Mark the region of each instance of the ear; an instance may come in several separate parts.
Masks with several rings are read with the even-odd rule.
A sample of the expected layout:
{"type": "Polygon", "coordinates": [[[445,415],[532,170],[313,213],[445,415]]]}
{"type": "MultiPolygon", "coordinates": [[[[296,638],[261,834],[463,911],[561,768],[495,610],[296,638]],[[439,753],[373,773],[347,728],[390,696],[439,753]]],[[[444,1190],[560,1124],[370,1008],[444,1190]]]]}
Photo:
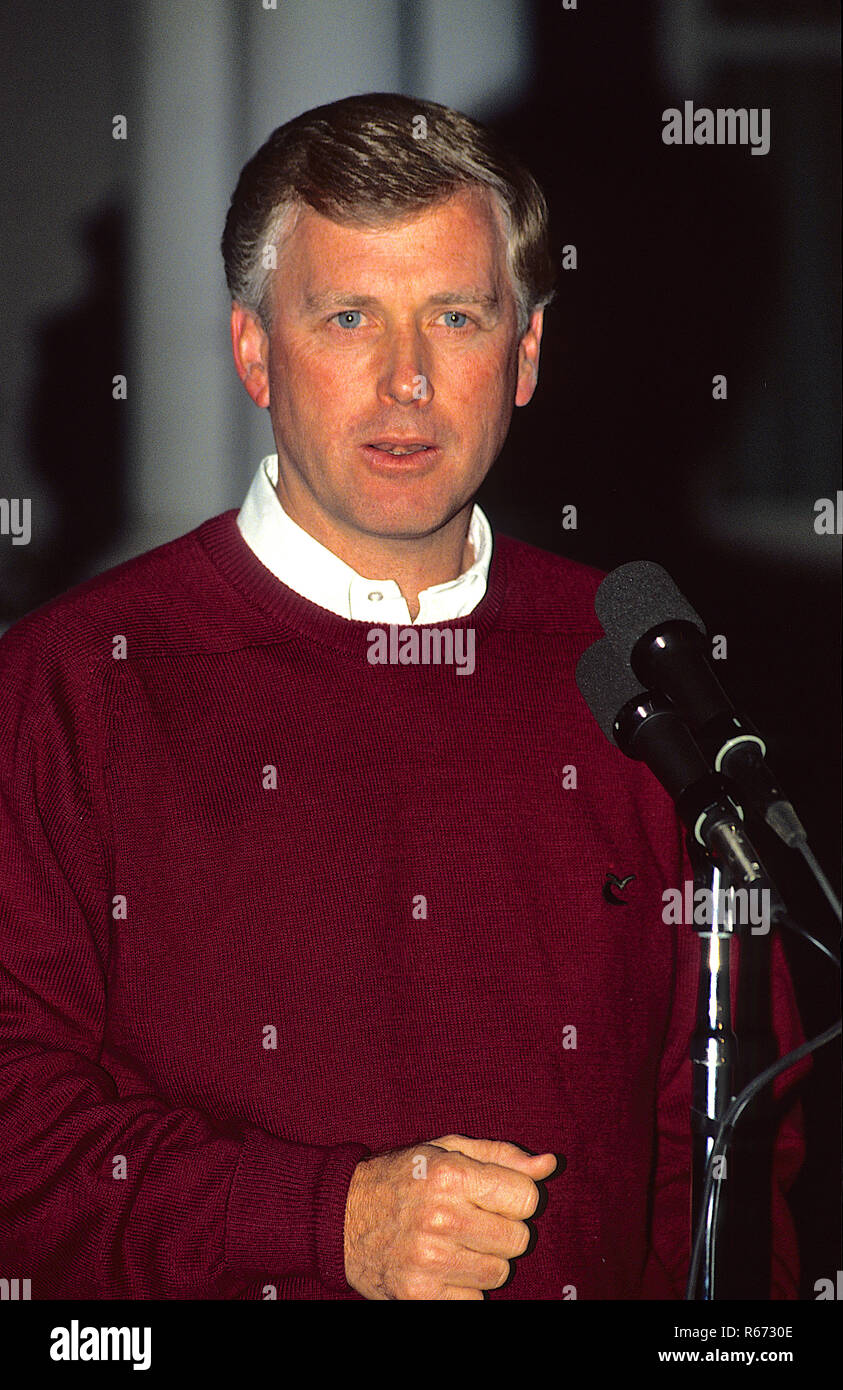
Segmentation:
{"type": "Polygon", "coordinates": [[[520,342],[518,349],[518,367],[515,406],[525,406],[531,400],[537,386],[540,352],[540,346],[543,328],[543,309],[536,309],[531,316],[530,324],[520,342]]]}
{"type": "Polygon", "coordinates": [[[233,355],[238,374],[252,400],[261,408],[267,408],[269,404],[268,355],[268,336],[256,316],[250,311],[234,302],[231,314],[231,332],[233,355]]]}

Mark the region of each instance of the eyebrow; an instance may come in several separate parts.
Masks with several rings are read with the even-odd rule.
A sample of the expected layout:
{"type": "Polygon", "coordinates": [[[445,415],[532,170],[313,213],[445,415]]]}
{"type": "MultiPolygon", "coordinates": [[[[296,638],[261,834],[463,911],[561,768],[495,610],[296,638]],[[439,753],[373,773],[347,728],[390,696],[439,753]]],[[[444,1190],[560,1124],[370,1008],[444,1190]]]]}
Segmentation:
{"type": "MultiPolygon", "coordinates": [[[[377,307],[381,302],[377,296],[361,294],[356,292],[327,291],[319,294],[308,293],[304,297],[304,305],[307,311],[313,312],[335,307],[355,306],[360,307],[377,307]]],[[[465,289],[449,290],[429,296],[426,303],[437,306],[445,306],[453,304],[465,304],[493,310],[500,308],[500,301],[496,295],[475,287],[465,289]]]]}

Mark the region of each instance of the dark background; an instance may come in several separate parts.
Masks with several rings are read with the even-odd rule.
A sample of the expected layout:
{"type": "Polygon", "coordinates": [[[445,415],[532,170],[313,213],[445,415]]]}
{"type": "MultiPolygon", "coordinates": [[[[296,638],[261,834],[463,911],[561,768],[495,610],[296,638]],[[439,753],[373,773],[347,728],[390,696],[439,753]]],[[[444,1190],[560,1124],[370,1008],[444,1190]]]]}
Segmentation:
{"type": "MultiPolygon", "coordinates": [[[[720,678],[768,739],[769,757],[806,825],[815,853],[840,892],[840,540],[814,532],[814,503],[839,489],[839,63],[832,35],[838,7],[815,0],[697,5],[581,1],[574,13],[555,3],[485,7],[504,29],[509,12],[523,76],[470,111],[494,125],[548,192],[558,264],[565,244],[577,246],[578,269],[560,272],[557,298],[547,313],[539,391],[529,408],[516,411],[509,441],[478,496],[495,528],[607,569],[634,558],[665,564],[712,631],[729,640],[720,678]],[[687,98],[706,106],[770,107],[772,148],[763,158],[744,148],[664,146],[661,111],[687,98]],[[728,400],[712,399],[712,376],[727,376],[728,400]],[[686,20],[698,8],[707,24],[705,41],[686,20]],[[561,526],[567,504],[577,506],[577,530],[561,526]]],[[[168,6],[66,3],[58,5],[10,3],[2,15],[5,337],[0,495],[33,497],[33,541],[26,549],[0,537],[0,620],[3,624],[150,541],[136,501],[142,419],[160,405],[110,400],[110,377],[149,350],[138,327],[138,294],[155,291],[155,269],[138,252],[137,228],[156,213],[145,194],[143,152],[168,135],[143,122],[146,42],[162,39],[168,6]],[[127,112],[131,138],[123,145],[110,139],[111,114],[127,112]]],[[[803,1298],[840,1266],[840,1050],[837,1042],[819,1054],[803,1090],[809,1154],[791,1197],[803,1248],[803,1298]]],[[[480,41],[484,7],[397,3],[390,7],[395,27],[382,82],[359,84],[353,67],[322,72],[332,55],[303,47],[300,62],[313,64],[313,103],[375,85],[460,104],[459,83],[429,57],[435,15],[456,26],[464,52],[480,41]]],[[[753,826],[758,846],[798,920],[828,943],[838,936],[833,918],[801,862],[753,826]]],[[[824,1028],[839,1000],[833,968],[808,946],[786,942],[807,1033],[824,1028]]],[[[279,77],[279,106],[246,118],[235,100],[228,193],[258,140],[289,115],[279,77]]],[[[226,48],[235,84],[242,81],[258,0],[230,4],[226,48]]],[[[257,457],[222,472],[223,506],[238,506],[257,457]]],[[[227,305],[220,263],[215,312],[223,335],[227,305]]],[[[307,22],[307,5],[289,2],[285,22],[307,22]]],[[[157,540],[190,528],[167,515],[157,540]]],[[[225,206],[216,223],[200,229],[215,252],[225,206]]],[[[173,412],[190,407],[174,390],[173,412]]]]}

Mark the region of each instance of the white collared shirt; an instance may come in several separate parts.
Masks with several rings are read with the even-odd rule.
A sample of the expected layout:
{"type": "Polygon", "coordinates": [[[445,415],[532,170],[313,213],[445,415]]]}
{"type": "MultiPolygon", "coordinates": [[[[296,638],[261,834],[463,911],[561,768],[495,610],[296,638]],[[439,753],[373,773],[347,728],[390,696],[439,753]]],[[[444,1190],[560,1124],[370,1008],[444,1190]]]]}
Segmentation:
{"type": "Polygon", "coordinates": [[[278,472],[278,454],[270,454],[261,462],[237,517],[238,529],[254,554],[281,582],[301,596],[342,617],[362,621],[375,621],[380,625],[429,624],[465,616],[479,604],[486,591],[493,544],[490,523],[477,503],[473,507],[468,534],[475,558],[470,567],[454,579],[419,592],[419,613],[413,621],[397,582],[391,579],[370,579],[357,572],[293,521],[283,509],[276,491],[278,472]]]}

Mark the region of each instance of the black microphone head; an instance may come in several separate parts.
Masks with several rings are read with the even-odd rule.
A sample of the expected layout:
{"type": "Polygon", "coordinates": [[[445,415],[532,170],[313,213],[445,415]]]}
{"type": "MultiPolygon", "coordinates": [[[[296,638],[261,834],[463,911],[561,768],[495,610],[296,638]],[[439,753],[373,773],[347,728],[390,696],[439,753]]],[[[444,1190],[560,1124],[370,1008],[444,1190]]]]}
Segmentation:
{"type": "Polygon", "coordinates": [[[576,682],[582,696],[605,735],[612,743],[617,743],[614,730],[615,719],[621,709],[631,700],[637,699],[646,692],[626,659],[619,655],[607,638],[601,638],[585,650],[579,659],[576,670],[576,682]]]}
{"type": "Polygon", "coordinates": [[[637,561],[624,564],[607,575],[598,588],[595,598],[595,612],[611,642],[628,653],[641,636],[666,622],[681,620],[694,624],[705,637],[706,631],[704,623],[679,590],[666,570],[655,562],[637,561]]]}

